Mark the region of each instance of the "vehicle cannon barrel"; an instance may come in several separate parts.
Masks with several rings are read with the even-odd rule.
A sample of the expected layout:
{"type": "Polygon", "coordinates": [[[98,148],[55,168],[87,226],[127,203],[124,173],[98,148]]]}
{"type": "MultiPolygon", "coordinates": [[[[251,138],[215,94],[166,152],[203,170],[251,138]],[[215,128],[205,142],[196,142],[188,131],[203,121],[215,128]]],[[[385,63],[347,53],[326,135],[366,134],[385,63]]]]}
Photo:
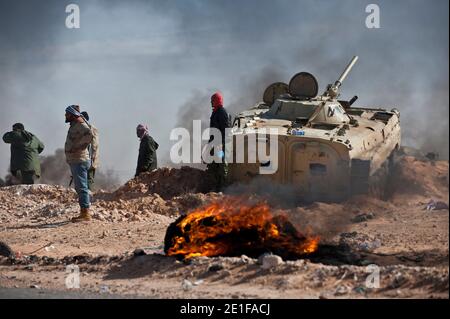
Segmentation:
{"type": "Polygon", "coordinates": [[[328,85],[327,90],[324,95],[330,96],[332,98],[336,98],[339,94],[338,90],[349,73],[358,59],[358,56],[354,56],[341,75],[337,81],[332,85],[328,85]]]}

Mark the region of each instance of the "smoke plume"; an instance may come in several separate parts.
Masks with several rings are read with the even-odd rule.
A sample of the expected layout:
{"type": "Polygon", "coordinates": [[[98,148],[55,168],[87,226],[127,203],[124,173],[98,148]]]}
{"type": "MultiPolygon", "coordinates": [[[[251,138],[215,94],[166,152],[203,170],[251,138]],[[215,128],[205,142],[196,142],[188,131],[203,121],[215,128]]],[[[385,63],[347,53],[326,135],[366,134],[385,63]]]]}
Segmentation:
{"type": "MultiPolygon", "coordinates": [[[[22,122],[46,144],[45,156],[63,146],[66,129],[63,120],[64,107],[71,104],[84,105],[102,136],[101,144],[104,161],[117,172],[122,172],[121,181],[133,176],[138,147],[133,130],[140,121],[150,123],[152,137],[160,143],[159,154],[168,154],[171,146],[169,136],[174,124],[188,127],[192,119],[203,119],[206,124],[210,112],[209,97],[216,88],[224,93],[226,107],[232,115],[259,102],[266,85],[276,81],[288,82],[296,72],[308,71],[318,78],[322,93],[326,84],[334,82],[353,55],[359,55],[360,59],[342,87],[342,98],[359,95],[358,106],[398,108],[401,113],[403,144],[440,153],[441,158],[448,158],[449,109],[448,54],[448,1],[435,1],[432,5],[424,0],[377,1],[381,14],[381,29],[368,29],[365,25],[367,2],[350,0],[335,1],[245,0],[240,2],[195,0],[183,1],[96,1],[78,0],[81,14],[81,29],[73,30],[65,28],[65,3],[55,0],[35,1],[0,1],[0,127],[4,133],[14,122],[22,122]],[[199,107],[190,109],[189,102],[199,107]]],[[[8,147],[0,142],[0,175],[5,175],[8,165],[8,147]]]]}

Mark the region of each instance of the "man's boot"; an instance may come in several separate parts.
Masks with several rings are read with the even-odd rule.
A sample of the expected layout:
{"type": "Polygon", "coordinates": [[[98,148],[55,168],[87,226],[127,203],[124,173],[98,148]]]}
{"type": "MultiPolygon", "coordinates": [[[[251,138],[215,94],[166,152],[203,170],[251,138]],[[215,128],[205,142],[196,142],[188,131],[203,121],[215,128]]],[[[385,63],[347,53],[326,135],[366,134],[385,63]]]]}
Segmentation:
{"type": "Polygon", "coordinates": [[[72,218],[71,222],[77,222],[90,221],[91,219],[89,212],[89,208],[81,208],[80,211],[80,215],[77,217],[72,218]]]}

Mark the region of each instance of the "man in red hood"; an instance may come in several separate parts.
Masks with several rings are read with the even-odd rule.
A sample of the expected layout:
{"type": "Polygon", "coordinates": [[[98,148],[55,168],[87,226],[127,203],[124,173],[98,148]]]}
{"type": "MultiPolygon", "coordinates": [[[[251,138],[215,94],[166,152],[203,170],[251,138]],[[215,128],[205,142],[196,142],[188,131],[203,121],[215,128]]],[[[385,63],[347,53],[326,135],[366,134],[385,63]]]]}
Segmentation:
{"type": "MultiPolygon", "coordinates": [[[[213,162],[207,165],[210,175],[216,186],[216,191],[220,191],[224,187],[226,183],[227,171],[227,165],[225,161],[225,129],[230,127],[230,122],[229,117],[227,112],[223,106],[223,95],[219,92],[215,92],[211,97],[211,104],[213,111],[210,118],[210,128],[214,128],[218,129],[221,133],[222,141],[222,152],[219,152],[222,158],[219,163],[213,162]]],[[[213,142],[213,137],[211,134],[209,142],[213,142]]]]}

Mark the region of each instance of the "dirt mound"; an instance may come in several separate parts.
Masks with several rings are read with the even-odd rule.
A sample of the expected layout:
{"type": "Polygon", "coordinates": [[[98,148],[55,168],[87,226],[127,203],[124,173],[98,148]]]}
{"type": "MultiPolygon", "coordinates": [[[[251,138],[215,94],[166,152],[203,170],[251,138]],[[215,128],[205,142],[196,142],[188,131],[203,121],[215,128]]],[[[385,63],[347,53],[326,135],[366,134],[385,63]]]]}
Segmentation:
{"type": "Polygon", "coordinates": [[[400,196],[415,196],[448,200],[449,182],[449,161],[438,161],[422,160],[409,156],[405,156],[400,159],[396,166],[392,179],[393,199],[400,196]]]}
{"type": "Polygon", "coordinates": [[[189,193],[208,193],[211,189],[211,183],[206,172],[202,170],[185,166],[180,169],[163,167],[151,172],[144,173],[129,181],[112,194],[117,198],[126,199],[140,197],[146,194],[151,194],[155,193],[159,195],[164,199],[170,199],[176,196],[189,193]]]}

